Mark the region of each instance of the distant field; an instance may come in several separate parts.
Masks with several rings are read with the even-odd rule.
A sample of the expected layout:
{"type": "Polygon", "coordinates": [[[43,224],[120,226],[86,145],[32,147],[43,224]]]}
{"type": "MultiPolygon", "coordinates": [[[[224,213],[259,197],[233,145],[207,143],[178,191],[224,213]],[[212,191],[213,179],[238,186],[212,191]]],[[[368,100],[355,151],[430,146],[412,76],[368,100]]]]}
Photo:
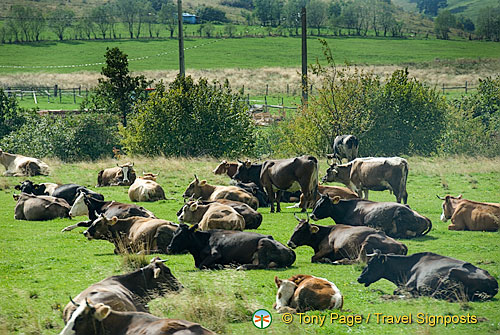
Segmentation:
{"type": "MultiPolygon", "coordinates": [[[[48,42],[25,44],[0,45],[0,73],[32,72],[67,73],[78,71],[100,71],[102,64],[88,66],[84,64],[103,63],[106,47],[118,47],[128,55],[132,71],[178,69],[177,40],[145,40],[93,41],[48,42]],[[12,68],[8,66],[20,66],[23,68],[12,68]]],[[[500,54],[500,43],[489,42],[364,38],[326,38],[329,44],[336,60],[340,65],[345,61],[357,64],[409,64],[433,61],[437,59],[448,60],[463,58],[475,59],[482,58],[498,58],[500,54]]],[[[255,69],[265,67],[298,67],[301,63],[301,45],[300,38],[288,37],[265,37],[267,38],[215,39],[187,39],[184,44],[188,49],[185,53],[187,68],[198,69],[243,68],[255,69]]],[[[316,58],[322,59],[321,46],[317,38],[309,37],[308,42],[308,63],[313,63],[316,58]]]]}

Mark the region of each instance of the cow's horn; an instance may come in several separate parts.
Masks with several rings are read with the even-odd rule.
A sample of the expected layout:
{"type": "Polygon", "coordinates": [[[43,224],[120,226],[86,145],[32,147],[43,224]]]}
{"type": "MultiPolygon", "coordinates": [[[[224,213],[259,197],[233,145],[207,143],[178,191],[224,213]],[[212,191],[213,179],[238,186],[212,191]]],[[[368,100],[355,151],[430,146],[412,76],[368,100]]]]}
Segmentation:
{"type": "Polygon", "coordinates": [[[165,263],[169,260],[167,259],[160,259],[157,261],[163,262],[161,263],[165,263]]]}
{"type": "Polygon", "coordinates": [[[294,213],[294,216],[300,223],[301,219],[295,214],[297,213],[294,213]]]}
{"type": "Polygon", "coordinates": [[[74,301],[71,296],[69,296],[70,302],[77,307],[80,307],[78,306],[80,305],[75,302],[74,301]]]}
{"type": "Polygon", "coordinates": [[[307,221],[305,222],[309,223],[310,218],[307,211],[306,210],[307,221]]]}
{"type": "Polygon", "coordinates": [[[88,298],[86,298],[85,301],[86,301],[86,305],[90,308],[92,308],[92,307],[89,303],[88,298]]]}
{"type": "Polygon", "coordinates": [[[440,195],[436,195],[437,198],[441,200],[445,200],[445,198],[443,197],[438,196],[440,195]]]}
{"type": "Polygon", "coordinates": [[[373,254],[366,254],[366,257],[373,257],[377,255],[376,253],[371,253],[373,254]]]}

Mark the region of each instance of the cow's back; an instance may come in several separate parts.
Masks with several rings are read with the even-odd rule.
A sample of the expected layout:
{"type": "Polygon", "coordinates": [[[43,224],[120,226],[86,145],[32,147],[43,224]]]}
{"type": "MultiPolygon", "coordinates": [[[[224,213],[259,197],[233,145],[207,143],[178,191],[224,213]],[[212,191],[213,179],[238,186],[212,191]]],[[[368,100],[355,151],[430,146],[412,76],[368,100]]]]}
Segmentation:
{"type": "Polygon", "coordinates": [[[463,225],[469,230],[474,231],[498,231],[500,224],[500,204],[492,203],[483,203],[462,199],[456,208],[451,220],[455,225],[455,222],[461,220],[463,225]]]}
{"type": "Polygon", "coordinates": [[[254,209],[258,209],[258,201],[256,197],[238,187],[234,186],[217,186],[214,191],[211,195],[208,200],[210,201],[214,201],[218,199],[225,199],[235,201],[239,201],[247,204],[254,209]]]}
{"type": "Polygon", "coordinates": [[[23,211],[26,220],[33,221],[38,221],[51,220],[56,218],[60,218],[69,217],[69,211],[71,207],[69,205],[64,199],[57,198],[50,196],[31,196],[24,201],[23,211]]]}
{"type": "Polygon", "coordinates": [[[243,217],[233,208],[227,205],[222,204],[217,202],[213,202],[215,203],[210,204],[209,208],[203,216],[202,220],[200,222],[200,229],[203,230],[219,229],[230,230],[243,230],[245,227],[245,221],[243,217]]]}

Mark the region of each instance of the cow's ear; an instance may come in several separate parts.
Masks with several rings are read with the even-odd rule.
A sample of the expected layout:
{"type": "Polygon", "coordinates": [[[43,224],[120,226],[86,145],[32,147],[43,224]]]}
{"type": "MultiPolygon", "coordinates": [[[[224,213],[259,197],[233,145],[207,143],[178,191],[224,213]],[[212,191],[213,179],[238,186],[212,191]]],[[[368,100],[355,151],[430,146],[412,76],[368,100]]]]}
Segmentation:
{"type": "Polygon", "coordinates": [[[13,194],[13,199],[16,201],[18,201],[20,197],[21,196],[17,194],[13,194]]]}
{"type": "Polygon", "coordinates": [[[108,224],[112,226],[116,224],[118,220],[118,217],[117,216],[113,216],[111,220],[107,222],[109,223],[108,224]]]}
{"type": "Polygon", "coordinates": [[[275,276],[274,279],[275,283],[278,288],[281,286],[282,280],[279,279],[278,276],[275,276]]]}
{"type": "Polygon", "coordinates": [[[319,231],[319,227],[317,226],[311,225],[310,228],[310,232],[314,234],[318,232],[319,231]]]}
{"type": "Polygon", "coordinates": [[[335,198],[334,196],[332,200],[331,200],[333,204],[338,204],[340,200],[340,196],[335,196],[335,198]]]}
{"type": "Polygon", "coordinates": [[[457,196],[457,199],[462,199],[462,194],[461,194],[457,196]]]}
{"type": "Polygon", "coordinates": [[[194,203],[190,205],[189,209],[191,209],[189,210],[193,212],[196,211],[198,208],[198,204],[199,203],[195,202],[194,203]]]}
{"type": "Polygon", "coordinates": [[[202,180],[200,183],[200,186],[202,186],[206,185],[207,181],[206,180],[202,180]]]}
{"type": "Polygon", "coordinates": [[[101,321],[107,318],[109,315],[111,311],[111,307],[103,304],[101,305],[96,306],[96,309],[94,314],[95,318],[99,321],[101,321]]]}

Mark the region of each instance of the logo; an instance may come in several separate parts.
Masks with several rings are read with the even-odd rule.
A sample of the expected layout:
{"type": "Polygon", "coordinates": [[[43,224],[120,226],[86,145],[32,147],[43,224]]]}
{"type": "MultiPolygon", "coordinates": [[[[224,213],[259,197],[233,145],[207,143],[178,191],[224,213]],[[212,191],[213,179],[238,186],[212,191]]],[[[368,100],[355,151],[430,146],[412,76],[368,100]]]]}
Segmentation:
{"type": "Polygon", "coordinates": [[[268,328],[272,322],[272,317],[270,313],[266,310],[264,309],[260,309],[255,312],[254,313],[252,317],[252,321],[255,327],[262,329],[268,328]]]}

